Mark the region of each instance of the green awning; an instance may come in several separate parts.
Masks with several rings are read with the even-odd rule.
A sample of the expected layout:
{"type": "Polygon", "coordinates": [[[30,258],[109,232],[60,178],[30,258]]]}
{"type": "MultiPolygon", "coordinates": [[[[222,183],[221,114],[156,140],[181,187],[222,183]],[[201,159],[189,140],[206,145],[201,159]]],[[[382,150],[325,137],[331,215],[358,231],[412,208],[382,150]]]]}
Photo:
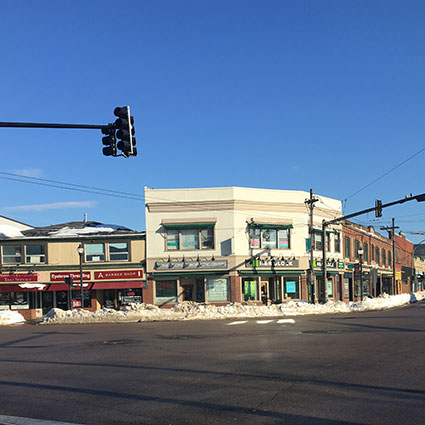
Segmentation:
{"type": "Polygon", "coordinates": [[[241,275],[302,275],[306,272],[303,270],[240,270],[239,273],[241,275]]]}
{"type": "Polygon", "coordinates": [[[180,224],[176,223],[170,224],[168,223],[164,224],[163,222],[162,226],[166,229],[185,229],[206,228],[214,228],[215,224],[214,222],[209,222],[207,223],[182,223],[180,224]]]}
{"type": "MultiPolygon", "coordinates": [[[[338,271],[332,271],[327,269],[327,275],[334,276],[340,275],[338,271]]],[[[321,271],[315,270],[314,273],[316,276],[322,276],[323,274],[323,272],[321,271]]]]}
{"type": "Polygon", "coordinates": [[[255,228],[274,229],[281,230],[292,229],[294,225],[290,224],[274,224],[254,223],[249,223],[249,226],[255,228]]]}

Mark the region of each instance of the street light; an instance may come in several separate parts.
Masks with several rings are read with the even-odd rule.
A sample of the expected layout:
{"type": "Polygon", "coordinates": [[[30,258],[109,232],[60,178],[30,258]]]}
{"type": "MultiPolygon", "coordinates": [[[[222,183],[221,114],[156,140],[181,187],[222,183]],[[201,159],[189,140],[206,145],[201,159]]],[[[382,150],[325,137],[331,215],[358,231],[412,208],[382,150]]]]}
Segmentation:
{"type": "Polygon", "coordinates": [[[360,280],[360,286],[361,302],[363,299],[363,287],[362,272],[363,254],[364,252],[362,248],[359,248],[358,251],[359,258],[359,262],[360,268],[359,266],[360,280]]]}
{"type": "Polygon", "coordinates": [[[79,256],[80,275],[80,281],[81,299],[81,309],[83,309],[84,298],[83,289],[83,280],[82,265],[82,261],[83,257],[84,249],[82,244],[80,244],[77,249],[79,256]]]}

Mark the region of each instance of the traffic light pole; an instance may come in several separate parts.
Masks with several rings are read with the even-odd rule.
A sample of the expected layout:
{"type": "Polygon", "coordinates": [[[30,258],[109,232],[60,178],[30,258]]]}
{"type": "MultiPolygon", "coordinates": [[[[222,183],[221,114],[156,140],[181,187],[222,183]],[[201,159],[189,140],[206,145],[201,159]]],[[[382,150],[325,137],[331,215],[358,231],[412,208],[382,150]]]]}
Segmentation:
{"type": "Polygon", "coordinates": [[[76,124],[68,124],[46,123],[33,123],[11,122],[0,122],[0,127],[17,128],[54,128],[59,129],[57,128],[70,129],[104,129],[113,128],[113,124],[103,125],[98,125],[76,124]]]}
{"type": "MultiPolygon", "coordinates": [[[[405,198],[388,203],[373,207],[328,221],[324,220],[322,222],[322,287],[320,293],[320,302],[325,303],[327,300],[327,281],[326,258],[326,248],[325,244],[326,232],[326,227],[333,224],[361,215],[374,211],[410,201],[415,200],[418,202],[425,202],[425,193],[421,193],[423,194],[407,196],[405,198]]],[[[396,260],[393,258],[393,262],[396,260]]]]}

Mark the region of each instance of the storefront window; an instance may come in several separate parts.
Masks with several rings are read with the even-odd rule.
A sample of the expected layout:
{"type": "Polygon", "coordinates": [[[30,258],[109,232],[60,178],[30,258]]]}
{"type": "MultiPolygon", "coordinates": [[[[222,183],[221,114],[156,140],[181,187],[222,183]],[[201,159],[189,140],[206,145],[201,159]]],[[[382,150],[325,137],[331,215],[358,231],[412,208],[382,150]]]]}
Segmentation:
{"type": "Polygon", "coordinates": [[[333,284],[333,280],[332,278],[328,278],[327,281],[327,287],[328,297],[332,298],[334,297],[333,284]]]}
{"type": "Polygon", "coordinates": [[[85,254],[86,262],[101,262],[105,261],[105,247],[103,243],[95,243],[91,244],[85,244],[85,254]]]}
{"type": "Polygon", "coordinates": [[[19,245],[6,245],[2,247],[2,263],[5,264],[20,264],[22,261],[22,247],[19,245]]]}
{"type": "Polygon", "coordinates": [[[109,243],[109,257],[110,261],[128,261],[129,259],[128,244],[127,242],[124,242],[120,243],[109,243]]]}
{"type": "Polygon", "coordinates": [[[30,263],[34,264],[45,263],[46,261],[46,249],[45,245],[36,245],[30,244],[32,245],[26,245],[25,247],[26,259],[26,263],[30,263]]]}
{"type": "Polygon", "coordinates": [[[29,301],[28,299],[29,293],[25,292],[12,292],[11,294],[10,292],[10,297],[11,307],[16,309],[17,308],[29,308],[29,301]]]}
{"type": "Polygon", "coordinates": [[[167,281],[156,281],[155,287],[156,289],[156,299],[158,303],[165,302],[177,302],[177,280],[169,280],[167,281]]]}
{"type": "Polygon", "coordinates": [[[284,284],[285,298],[295,299],[299,299],[300,298],[299,287],[299,279],[296,275],[296,277],[285,277],[284,280],[284,284]]]}
{"type": "Polygon", "coordinates": [[[229,286],[227,278],[219,278],[217,279],[207,279],[207,301],[212,302],[229,301],[229,286]]]}
{"type": "Polygon", "coordinates": [[[4,293],[0,293],[0,310],[5,309],[9,309],[10,301],[10,293],[6,292],[4,293]]]}
{"type": "Polygon", "coordinates": [[[142,289],[140,288],[129,288],[123,290],[119,292],[119,297],[118,297],[120,305],[141,304],[142,302],[142,289]]]}
{"type": "Polygon", "coordinates": [[[245,278],[242,281],[242,289],[243,293],[244,301],[253,300],[259,300],[258,287],[257,281],[255,279],[245,278]]]}

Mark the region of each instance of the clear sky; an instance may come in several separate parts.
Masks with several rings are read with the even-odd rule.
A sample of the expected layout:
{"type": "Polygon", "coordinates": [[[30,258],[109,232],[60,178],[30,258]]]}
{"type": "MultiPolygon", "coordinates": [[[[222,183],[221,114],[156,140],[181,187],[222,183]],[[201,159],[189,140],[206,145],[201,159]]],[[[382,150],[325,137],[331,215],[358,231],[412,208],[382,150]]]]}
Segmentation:
{"type": "MultiPolygon", "coordinates": [[[[134,116],[139,157],[126,159],[103,156],[100,130],[0,129],[1,153],[0,179],[1,189],[0,214],[36,226],[82,219],[86,212],[89,220],[125,225],[136,230],[144,230],[143,187],[167,188],[236,186],[313,191],[320,195],[343,200],[345,214],[372,207],[377,197],[385,203],[424,191],[425,135],[425,4],[422,0],[312,1],[187,0],[159,1],[127,0],[113,1],[1,0],[1,121],[103,124],[114,121],[114,106],[130,105],[134,116]],[[140,195],[140,200],[115,197],[42,185],[11,180],[13,174],[140,195]]],[[[370,214],[354,221],[378,227],[390,224],[392,216],[413,243],[425,238],[411,233],[425,230],[425,203],[412,202],[384,210],[381,220],[370,214]]]]}

